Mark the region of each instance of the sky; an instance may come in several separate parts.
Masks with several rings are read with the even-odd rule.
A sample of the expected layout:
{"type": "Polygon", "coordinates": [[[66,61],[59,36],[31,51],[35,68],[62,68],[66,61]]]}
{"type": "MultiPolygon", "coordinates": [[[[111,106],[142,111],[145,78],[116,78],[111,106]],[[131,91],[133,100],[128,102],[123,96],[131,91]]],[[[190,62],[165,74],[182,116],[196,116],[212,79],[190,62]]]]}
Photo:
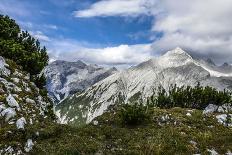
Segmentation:
{"type": "Polygon", "coordinates": [[[47,47],[51,62],[57,60],[75,61],[80,60],[90,63],[120,67],[126,67],[140,63],[149,59],[163,54],[169,50],[180,47],[186,51],[194,57],[203,58],[203,59],[210,58],[220,65],[225,62],[232,63],[232,22],[231,18],[232,12],[232,0],[58,0],[0,0],[0,13],[15,19],[22,29],[28,31],[35,37],[39,39],[41,43],[47,47]]]}

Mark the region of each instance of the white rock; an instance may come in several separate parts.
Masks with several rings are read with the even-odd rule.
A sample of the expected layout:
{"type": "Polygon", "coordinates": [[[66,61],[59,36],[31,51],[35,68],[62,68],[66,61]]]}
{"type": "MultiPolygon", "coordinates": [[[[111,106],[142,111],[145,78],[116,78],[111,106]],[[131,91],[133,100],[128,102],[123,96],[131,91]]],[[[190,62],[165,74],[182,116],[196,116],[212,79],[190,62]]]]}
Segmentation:
{"type": "Polygon", "coordinates": [[[18,98],[20,96],[17,94],[13,94],[11,95],[15,98],[18,98]]]}
{"type": "Polygon", "coordinates": [[[13,88],[15,92],[21,92],[22,90],[22,89],[16,86],[13,88]]]}
{"type": "Polygon", "coordinates": [[[35,133],[37,137],[38,135],[39,137],[39,132],[38,131],[35,133]]]}
{"type": "Polygon", "coordinates": [[[218,155],[218,153],[213,149],[211,149],[213,150],[207,149],[208,153],[209,151],[211,155],[218,155]]]}
{"type": "Polygon", "coordinates": [[[232,126],[232,123],[227,123],[228,119],[230,119],[229,122],[232,122],[232,114],[227,114],[229,115],[225,114],[220,114],[222,115],[217,115],[216,117],[219,123],[225,126],[232,126]]]}
{"type": "Polygon", "coordinates": [[[212,104],[210,104],[204,109],[203,114],[207,114],[212,113],[217,111],[218,107],[219,106],[212,104]]]}
{"type": "Polygon", "coordinates": [[[18,150],[16,155],[22,155],[23,154],[22,150],[18,150]]]}
{"type": "Polygon", "coordinates": [[[34,145],[33,141],[31,140],[33,139],[28,139],[24,148],[25,150],[25,152],[30,152],[32,149],[34,145]]]}
{"type": "Polygon", "coordinates": [[[197,142],[196,142],[192,140],[191,139],[190,143],[195,146],[197,145],[197,142]]]}
{"type": "Polygon", "coordinates": [[[10,69],[9,71],[6,67],[10,65],[6,64],[6,63],[3,57],[0,56],[0,75],[3,75],[8,76],[10,73],[10,69]]]}
{"type": "Polygon", "coordinates": [[[218,112],[223,112],[221,113],[227,112],[225,113],[232,112],[232,105],[230,104],[222,104],[224,105],[220,106],[219,105],[218,112]]]}
{"type": "Polygon", "coordinates": [[[20,77],[24,76],[23,75],[23,74],[19,72],[16,70],[15,71],[13,74],[13,75],[20,77]]]}
{"type": "Polygon", "coordinates": [[[230,150],[225,154],[228,155],[232,155],[231,151],[230,150]]]}
{"type": "Polygon", "coordinates": [[[5,105],[1,103],[0,104],[0,112],[6,109],[5,105]]]}
{"type": "Polygon", "coordinates": [[[94,125],[98,125],[98,121],[96,120],[94,121],[93,122],[94,125]]]}
{"type": "Polygon", "coordinates": [[[31,89],[28,87],[26,87],[25,90],[27,92],[31,92],[31,89]]]}
{"type": "Polygon", "coordinates": [[[20,80],[17,78],[12,78],[13,82],[17,84],[17,82],[18,84],[20,80]]]}
{"type": "Polygon", "coordinates": [[[5,151],[6,154],[12,154],[14,151],[14,149],[10,146],[6,148],[5,151]]]}
{"type": "Polygon", "coordinates": [[[217,111],[221,113],[224,113],[225,111],[223,107],[221,106],[219,106],[217,111]]]}
{"type": "Polygon", "coordinates": [[[1,112],[1,115],[4,116],[5,116],[5,120],[6,122],[10,120],[11,118],[15,117],[16,113],[16,112],[12,107],[11,109],[10,107],[6,109],[1,112]]]}
{"type": "Polygon", "coordinates": [[[186,116],[190,116],[189,117],[193,115],[191,113],[187,113],[186,116]]]}
{"type": "Polygon", "coordinates": [[[9,125],[16,123],[13,121],[9,121],[8,124],[11,124],[9,125]]]}
{"type": "Polygon", "coordinates": [[[222,115],[217,115],[216,118],[217,118],[219,123],[224,124],[224,123],[227,118],[227,114],[220,114],[222,115]]]}
{"type": "Polygon", "coordinates": [[[19,112],[20,108],[18,103],[12,95],[11,94],[6,98],[6,102],[7,101],[9,106],[12,107],[16,107],[19,112]]]}
{"type": "Polygon", "coordinates": [[[33,100],[29,98],[26,98],[26,103],[33,104],[37,103],[33,100]]]}
{"type": "Polygon", "coordinates": [[[33,122],[32,117],[31,119],[30,117],[29,122],[32,126],[33,122]]]}
{"type": "Polygon", "coordinates": [[[163,116],[161,117],[161,121],[164,122],[168,121],[170,118],[168,115],[163,116]]]}
{"type": "Polygon", "coordinates": [[[27,120],[23,117],[22,117],[16,121],[17,130],[18,129],[24,129],[24,125],[27,124],[26,121],[27,120]]]}
{"type": "Polygon", "coordinates": [[[23,78],[26,80],[30,80],[30,74],[29,73],[23,78]]]}

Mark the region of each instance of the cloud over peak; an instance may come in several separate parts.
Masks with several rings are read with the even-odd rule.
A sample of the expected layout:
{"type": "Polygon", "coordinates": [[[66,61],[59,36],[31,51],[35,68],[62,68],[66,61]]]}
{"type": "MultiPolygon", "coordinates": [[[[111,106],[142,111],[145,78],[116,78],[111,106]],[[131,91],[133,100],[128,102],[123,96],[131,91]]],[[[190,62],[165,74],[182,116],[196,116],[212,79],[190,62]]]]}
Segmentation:
{"type": "Polygon", "coordinates": [[[232,20],[230,20],[232,13],[232,0],[193,0],[164,0],[160,1],[156,0],[103,0],[95,3],[85,10],[80,10],[75,12],[76,17],[86,18],[99,16],[103,17],[112,16],[129,16],[131,17],[143,15],[154,16],[154,21],[150,32],[157,32],[162,33],[161,37],[156,38],[152,45],[153,50],[153,54],[161,53],[170,49],[180,46],[190,51],[192,55],[196,55],[200,57],[210,57],[220,63],[227,61],[231,63],[232,57],[232,20]]]}
{"type": "Polygon", "coordinates": [[[76,11],[75,10],[74,15],[77,17],[84,18],[89,17],[104,16],[102,17],[111,16],[132,16],[147,15],[151,15],[151,9],[150,9],[155,3],[151,1],[145,0],[103,0],[101,1],[100,1],[91,5],[88,9],[76,11]]]}

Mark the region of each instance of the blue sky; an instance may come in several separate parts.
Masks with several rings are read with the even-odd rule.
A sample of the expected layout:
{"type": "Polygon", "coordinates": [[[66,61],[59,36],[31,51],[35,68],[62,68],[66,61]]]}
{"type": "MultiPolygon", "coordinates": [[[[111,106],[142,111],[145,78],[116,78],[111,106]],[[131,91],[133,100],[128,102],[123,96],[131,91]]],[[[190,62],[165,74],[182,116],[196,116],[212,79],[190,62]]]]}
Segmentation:
{"type": "Polygon", "coordinates": [[[203,2],[199,0],[193,2],[189,0],[165,0],[161,1],[155,0],[58,0],[1,0],[0,5],[0,13],[8,15],[16,20],[20,24],[21,28],[28,31],[42,42],[47,47],[51,60],[63,59],[69,61],[75,61],[80,59],[90,63],[97,63],[103,65],[130,66],[149,59],[175,47],[179,46],[188,51],[194,56],[203,57],[209,57],[219,63],[226,61],[231,63],[232,57],[232,22],[227,22],[232,12],[232,2],[229,0],[207,0],[203,2]]]}
{"type": "MultiPolygon", "coordinates": [[[[78,18],[74,17],[73,12],[87,7],[91,4],[91,1],[87,2],[84,0],[73,1],[71,0],[59,1],[59,3],[54,0],[42,0],[38,1],[36,0],[32,3],[27,0],[23,0],[16,3],[21,3],[23,9],[30,9],[27,15],[18,16],[13,13],[12,16],[14,18],[19,22],[24,29],[28,29],[32,31],[41,31],[50,37],[66,37],[70,39],[74,39],[79,41],[90,42],[94,44],[99,44],[107,46],[116,46],[124,43],[129,44],[146,43],[151,42],[148,32],[151,28],[152,17],[146,16],[130,19],[119,17],[109,17],[101,18],[103,17],[89,18],[78,18]],[[133,35],[141,33],[143,32],[139,38],[133,37],[133,35]],[[52,26],[50,28],[45,26],[42,25],[52,26]],[[33,24],[31,28],[29,23],[33,24]]],[[[13,3],[14,0],[9,0],[13,3]]]]}

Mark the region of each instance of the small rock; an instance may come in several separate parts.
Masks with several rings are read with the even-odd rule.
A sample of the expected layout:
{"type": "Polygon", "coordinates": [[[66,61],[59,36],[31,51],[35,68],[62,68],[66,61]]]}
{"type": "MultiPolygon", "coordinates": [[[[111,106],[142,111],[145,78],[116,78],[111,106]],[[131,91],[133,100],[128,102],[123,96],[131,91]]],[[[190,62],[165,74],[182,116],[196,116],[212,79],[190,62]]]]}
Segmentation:
{"type": "Polygon", "coordinates": [[[190,116],[189,117],[193,115],[191,113],[187,113],[186,116],[190,116]]]}
{"type": "Polygon", "coordinates": [[[10,121],[10,122],[7,123],[11,125],[15,123],[14,121],[10,121]]]}
{"type": "Polygon", "coordinates": [[[6,109],[5,105],[1,103],[0,104],[0,112],[6,109]]]}
{"type": "Polygon", "coordinates": [[[227,114],[229,115],[225,114],[220,114],[222,115],[217,115],[216,117],[219,123],[225,126],[232,126],[232,114],[227,114]]]}
{"type": "Polygon", "coordinates": [[[37,137],[38,135],[39,137],[39,132],[38,131],[35,133],[37,137]]]}
{"type": "Polygon", "coordinates": [[[17,82],[18,84],[20,80],[17,78],[12,78],[13,82],[17,84],[17,82]]]}
{"type": "Polygon", "coordinates": [[[5,151],[6,154],[12,154],[14,151],[14,149],[10,146],[6,148],[5,151]]]}
{"type": "Polygon", "coordinates": [[[198,144],[194,141],[192,140],[191,139],[190,144],[191,144],[195,146],[198,144]]]}
{"type": "Polygon", "coordinates": [[[33,122],[32,117],[31,119],[30,117],[29,122],[32,126],[33,122]]]}
{"type": "Polygon", "coordinates": [[[26,80],[30,80],[30,74],[29,73],[23,78],[26,80]]]}
{"type": "Polygon", "coordinates": [[[227,151],[226,155],[232,155],[231,151],[229,149],[228,152],[227,151]]]}
{"type": "Polygon", "coordinates": [[[5,116],[5,121],[8,122],[11,118],[15,117],[16,113],[16,112],[12,107],[11,109],[10,107],[6,109],[1,112],[1,115],[4,116],[5,116]]]}
{"type": "Polygon", "coordinates": [[[33,139],[28,139],[24,148],[25,150],[25,152],[30,152],[32,149],[34,145],[33,141],[31,140],[33,139]]]}
{"type": "Polygon", "coordinates": [[[98,125],[98,121],[96,120],[94,121],[93,122],[94,125],[98,125]]]}
{"type": "Polygon", "coordinates": [[[212,104],[210,104],[204,109],[203,114],[207,114],[212,113],[217,111],[218,107],[219,106],[212,104]]]}
{"type": "Polygon", "coordinates": [[[29,98],[26,98],[26,103],[32,104],[36,104],[37,103],[33,100],[29,98]]]}
{"type": "Polygon", "coordinates": [[[213,150],[207,149],[208,153],[209,151],[211,155],[218,155],[218,153],[213,149],[211,149],[213,150]]]}
{"type": "Polygon", "coordinates": [[[219,106],[217,111],[221,113],[224,113],[225,111],[223,107],[221,106],[219,106]]]}
{"type": "Polygon", "coordinates": [[[7,101],[9,106],[12,107],[16,107],[19,112],[20,110],[20,108],[18,103],[12,95],[11,94],[6,98],[6,102],[7,101]]]}
{"type": "Polygon", "coordinates": [[[18,129],[23,129],[24,131],[24,125],[27,124],[26,121],[27,120],[23,117],[22,117],[16,121],[17,130],[18,129]]]}
{"type": "Polygon", "coordinates": [[[232,112],[232,105],[228,103],[229,104],[224,104],[221,106],[220,107],[219,105],[218,112],[225,113],[232,112]]]}

